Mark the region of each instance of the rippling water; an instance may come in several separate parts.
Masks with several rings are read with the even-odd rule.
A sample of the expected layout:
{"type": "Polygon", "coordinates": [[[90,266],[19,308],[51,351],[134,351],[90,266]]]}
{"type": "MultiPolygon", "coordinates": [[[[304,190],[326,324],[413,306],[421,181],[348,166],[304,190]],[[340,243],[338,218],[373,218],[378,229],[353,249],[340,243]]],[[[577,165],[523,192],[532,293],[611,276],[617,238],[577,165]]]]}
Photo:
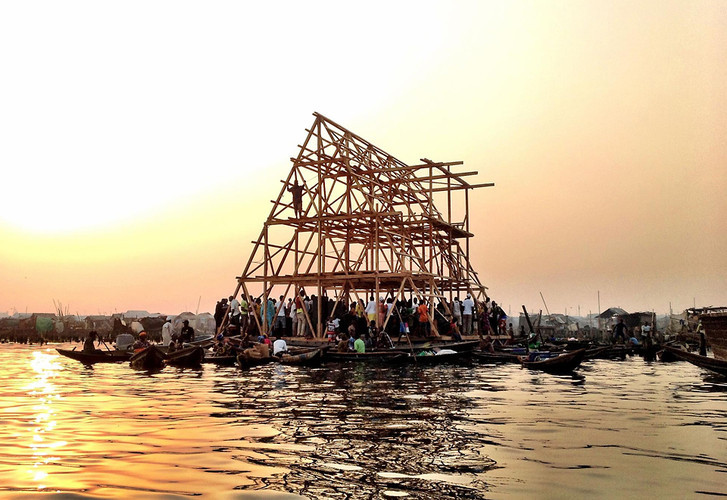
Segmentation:
{"type": "Polygon", "coordinates": [[[622,362],[599,360],[584,364],[576,376],[555,376],[522,369],[514,365],[491,365],[383,368],[361,365],[330,365],[317,369],[272,365],[245,370],[208,366],[200,370],[167,369],[154,375],[132,371],[127,364],[99,365],[90,370],[44,346],[4,345],[0,347],[3,381],[0,391],[0,496],[22,496],[43,491],[68,497],[119,498],[157,497],[369,499],[406,497],[415,499],[693,497],[702,494],[727,494],[727,381],[686,363],[646,363],[638,357],[622,362]]]}

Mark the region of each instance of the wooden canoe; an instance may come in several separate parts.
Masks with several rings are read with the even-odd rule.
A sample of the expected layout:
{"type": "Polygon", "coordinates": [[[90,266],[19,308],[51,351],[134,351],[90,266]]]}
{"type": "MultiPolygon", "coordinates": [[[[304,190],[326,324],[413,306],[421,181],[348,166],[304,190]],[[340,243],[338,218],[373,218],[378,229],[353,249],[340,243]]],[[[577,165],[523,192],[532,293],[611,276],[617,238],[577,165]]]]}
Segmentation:
{"type": "Polygon", "coordinates": [[[341,362],[360,362],[391,363],[399,363],[404,362],[408,359],[409,354],[399,351],[372,351],[363,353],[351,352],[345,352],[327,351],[323,356],[324,361],[341,362]]]}
{"type": "MultiPolygon", "coordinates": [[[[417,342],[413,343],[411,347],[415,352],[419,352],[423,350],[430,350],[435,348],[450,349],[459,352],[468,351],[472,351],[479,348],[480,340],[472,340],[474,341],[450,342],[427,342],[423,343],[417,342]]],[[[397,343],[394,349],[403,352],[410,352],[410,347],[408,343],[398,342],[397,343]]]]}
{"type": "Polygon", "coordinates": [[[205,364],[215,364],[221,366],[233,366],[237,359],[237,354],[231,355],[225,355],[221,356],[217,355],[213,355],[209,356],[205,355],[201,362],[205,364]]]}
{"type": "Polygon", "coordinates": [[[132,355],[130,359],[130,366],[134,369],[138,370],[153,371],[161,370],[164,366],[165,362],[165,353],[155,346],[153,345],[132,355]]]}
{"type": "Polygon", "coordinates": [[[196,367],[200,365],[204,357],[204,349],[199,346],[191,346],[169,353],[167,353],[165,357],[165,361],[167,365],[179,367],[196,367]]]}
{"type": "Polygon", "coordinates": [[[458,352],[439,354],[418,354],[414,356],[409,356],[408,360],[417,365],[435,365],[453,363],[465,363],[471,361],[472,351],[463,351],[458,352]]]}
{"type": "Polygon", "coordinates": [[[727,376],[727,361],[722,360],[687,352],[670,346],[665,346],[664,348],[665,352],[668,352],[677,358],[691,363],[697,366],[719,374],[727,376]]]}
{"type": "Polygon", "coordinates": [[[586,349],[581,349],[564,353],[557,356],[538,361],[529,361],[527,356],[521,356],[520,358],[523,368],[545,371],[551,373],[569,373],[579,366],[585,357],[586,349]]]}
{"type": "Polygon", "coordinates": [[[308,349],[302,352],[294,353],[283,353],[279,358],[281,364],[293,365],[314,366],[321,364],[323,353],[323,349],[317,348],[311,348],[313,349],[308,349]]]}
{"type": "Polygon", "coordinates": [[[251,356],[244,351],[238,355],[237,358],[238,365],[242,368],[248,368],[262,365],[270,363],[275,361],[275,357],[271,356],[259,358],[251,356]]]}
{"type": "Polygon", "coordinates": [[[500,352],[493,352],[495,353],[480,351],[473,351],[472,356],[474,360],[483,363],[520,363],[520,359],[518,355],[500,352]]]}
{"type": "Polygon", "coordinates": [[[133,353],[125,351],[105,351],[87,352],[74,350],[56,349],[57,352],[62,355],[74,360],[79,361],[85,365],[92,365],[98,363],[111,363],[128,361],[133,353]]]}

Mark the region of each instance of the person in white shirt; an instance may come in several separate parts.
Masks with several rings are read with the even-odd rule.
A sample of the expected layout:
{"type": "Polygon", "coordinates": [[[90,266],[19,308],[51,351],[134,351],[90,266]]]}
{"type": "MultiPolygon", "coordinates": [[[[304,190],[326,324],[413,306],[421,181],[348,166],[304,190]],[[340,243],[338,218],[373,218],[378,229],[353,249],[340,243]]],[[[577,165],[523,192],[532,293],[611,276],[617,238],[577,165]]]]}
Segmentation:
{"type": "Polygon", "coordinates": [[[468,293],[466,299],[462,303],[463,335],[472,335],[472,320],[474,308],[474,302],[468,293]]]}
{"type": "Polygon", "coordinates": [[[167,347],[170,343],[172,338],[172,330],[171,317],[167,317],[166,321],[162,327],[162,345],[167,347]]]}
{"type": "Polygon", "coordinates": [[[275,324],[274,328],[277,335],[282,336],[285,330],[285,319],[286,315],[285,306],[284,296],[281,295],[275,305],[275,309],[277,312],[275,320],[275,324]]]}
{"type": "Polygon", "coordinates": [[[454,320],[458,327],[461,327],[462,323],[462,316],[461,303],[458,296],[456,297],[453,302],[452,312],[454,320]]]}
{"type": "Polygon", "coordinates": [[[236,297],[231,296],[229,297],[230,305],[230,321],[233,325],[240,326],[240,303],[236,297]]]}
{"type": "Polygon", "coordinates": [[[365,312],[367,316],[369,324],[372,321],[376,322],[377,316],[377,306],[373,295],[372,295],[367,305],[366,304],[365,312]]]}
{"type": "Polygon", "coordinates": [[[277,356],[288,351],[287,346],[287,344],[285,340],[281,338],[278,338],[273,344],[273,356],[277,356]]]}

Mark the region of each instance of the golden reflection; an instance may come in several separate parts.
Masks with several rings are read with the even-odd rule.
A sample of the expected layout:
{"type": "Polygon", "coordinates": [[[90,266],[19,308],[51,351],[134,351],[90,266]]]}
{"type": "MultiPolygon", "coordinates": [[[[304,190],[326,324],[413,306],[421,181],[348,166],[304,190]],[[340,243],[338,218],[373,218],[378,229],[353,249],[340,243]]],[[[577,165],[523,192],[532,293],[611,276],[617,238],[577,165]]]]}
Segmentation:
{"type": "Polygon", "coordinates": [[[57,423],[54,419],[55,412],[53,408],[53,401],[59,399],[56,386],[52,382],[60,368],[58,364],[54,362],[55,356],[35,351],[31,360],[30,365],[35,378],[25,387],[29,395],[38,399],[38,404],[32,407],[35,414],[34,422],[37,426],[33,430],[32,440],[30,445],[33,459],[33,468],[27,471],[37,485],[37,489],[41,490],[47,487],[45,482],[50,474],[42,468],[59,459],[57,456],[50,456],[50,452],[67,444],[65,441],[51,441],[47,439],[57,423]]]}

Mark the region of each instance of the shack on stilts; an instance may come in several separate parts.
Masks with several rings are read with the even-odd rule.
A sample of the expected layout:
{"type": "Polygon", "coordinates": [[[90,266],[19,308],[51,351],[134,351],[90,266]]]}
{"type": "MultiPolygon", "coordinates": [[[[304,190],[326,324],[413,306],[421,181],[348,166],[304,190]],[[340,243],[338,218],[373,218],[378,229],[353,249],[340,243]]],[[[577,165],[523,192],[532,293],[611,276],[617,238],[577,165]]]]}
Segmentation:
{"type": "MultiPolygon", "coordinates": [[[[447,303],[460,293],[468,293],[477,301],[484,302],[488,295],[470,261],[470,191],[493,183],[470,184],[464,178],[476,175],[477,171],[455,172],[451,170],[464,162],[437,162],[426,159],[415,165],[408,165],[357,135],[318,113],[314,113],[315,118],[285,180],[269,214],[237,283],[234,296],[241,291],[249,298],[253,283],[262,296],[263,318],[267,317],[268,297],[294,297],[302,289],[319,297],[331,297],[335,302],[329,313],[336,311],[339,303],[384,296],[396,301],[414,297],[429,304],[430,312],[443,297],[446,314],[452,314],[447,303]],[[435,204],[435,198],[446,206],[442,211],[435,204]]],[[[305,320],[314,337],[320,339],[325,335],[322,301],[318,300],[316,309],[305,313],[305,320]],[[320,321],[310,321],[313,314],[320,321]]],[[[269,331],[268,323],[251,313],[261,332],[269,331]]],[[[383,321],[377,319],[377,326],[385,328],[396,308],[391,308],[383,321]]],[[[428,315],[432,334],[439,336],[433,313],[428,315]]]]}

